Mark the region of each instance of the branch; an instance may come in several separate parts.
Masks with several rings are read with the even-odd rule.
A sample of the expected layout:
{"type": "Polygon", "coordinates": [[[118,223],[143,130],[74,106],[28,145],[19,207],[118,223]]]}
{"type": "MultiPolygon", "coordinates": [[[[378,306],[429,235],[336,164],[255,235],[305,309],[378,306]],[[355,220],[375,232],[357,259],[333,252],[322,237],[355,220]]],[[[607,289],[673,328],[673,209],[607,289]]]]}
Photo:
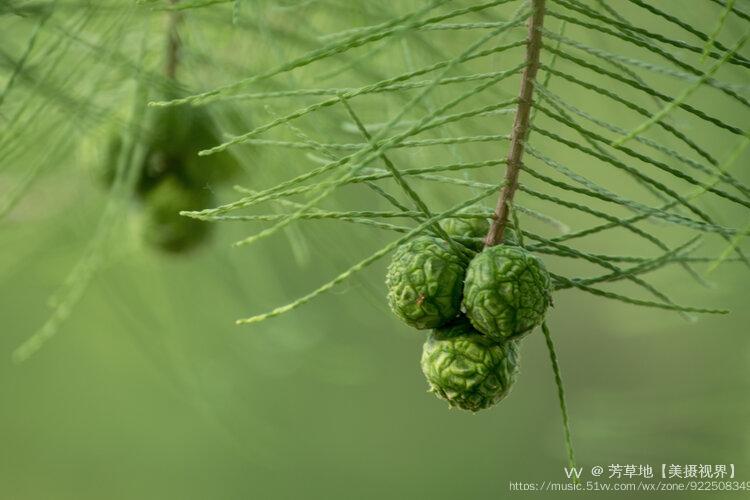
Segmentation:
{"type": "Polygon", "coordinates": [[[500,194],[490,228],[485,240],[486,247],[502,244],[505,227],[508,221],[510,205],[513,201],[514,195],[518,187],[518,180],[524,149],[524,144],[529,128],[529,119],[533,96],[534,82],[539,65],[543,22],[545,10],[545,0],[532,0],[533,14],[528,23],[526,63],[521,80],[521,85],[506,168],[504,186],[500,194]]]}
{"type": "MultiPolygon", "coordinates": [[[[181,20],[181,13],[175,10],[173,10],[168,13],[166,61],[165,62],[165,73],[168,78],[174,80],[176,75],[176,70],[178,65],[181,42],[178,31],[178,26],[181,20]]],[[[171,7],[176,5],[179,0],[167,0],[171,7]]]]}

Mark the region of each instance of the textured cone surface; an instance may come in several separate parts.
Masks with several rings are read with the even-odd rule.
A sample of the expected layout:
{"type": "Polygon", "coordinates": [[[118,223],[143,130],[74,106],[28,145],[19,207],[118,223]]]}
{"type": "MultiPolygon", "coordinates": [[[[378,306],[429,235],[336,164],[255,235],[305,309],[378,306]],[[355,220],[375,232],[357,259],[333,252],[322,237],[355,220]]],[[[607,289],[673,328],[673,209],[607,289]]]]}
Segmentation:
{"type": "Polygon", "coordinates": [[[464,290],[464,306],[466,314],[476,329],[494,339],[500,340],[519,337],[528,333],[542,322],[550,302],[550,277],[541,260],[519,247],[502,245],[497,245],[486,249],[472,260],[468,267],[464,290]]]}
{"type": "Polygon", "coordinates": [[[426,329],[441,326],[455,318],[459,312],[465,272],[465,265],[459,256],[455,254],[448,244],[438,238],[423,236],[402,245],[396,250],[387,271],[386,282],[388,289],[388,302],[393,312],[407,324],[418,329],[426,329]]]}
{"type": "Polygon", "coordinates": [[[489,219],[471,218],[467,218],[463,219],[459,218],[449,218],[442,221],[441,225],[449,235],[464,238],[483,238],[487,233],[489,229],[489,219]]]}
{"type": "MultiPolygon", "coordinates": [[[[488,218],[483,219],[475,218],[459,219],[461,218],[450,218],[442,221],[441,226],[450,236],[458,238],[468,247],[478,252],[484,247],[484,239],[489,231],[490,223],[488,218]]],[[[504,235],[504,244],[511,245],[517,245],[516,235],[512,229],[506,228],[504,235]]],[[[472,210],[477,212],[477,209],[472,210]]]]}
{"type": "Polygon", "coordinates": [[[175,177],[166,177],[146,196],[145,217],[143,231],[143,235],[146,242],[160,249],[170,252],[184,252],[196,246],[206,240],[211,226],[205,222],[179,215],[180,210],[197,210],[205,208],[211,204],[212,198],[208,190],[191,189],[183,185],[175,177]]]}
{"type": "Polygon", "coordinates": [[[450,326],[434,330],[424,344],[421,362],[422,370],[433,392],[439,397],[448,401],[450,405],[474,412],[487,408],[499,402],[508,394],[518,372],[518,350],[517,341],[495,342],[475,330],[466,320],[462,320],[450,326]]]}

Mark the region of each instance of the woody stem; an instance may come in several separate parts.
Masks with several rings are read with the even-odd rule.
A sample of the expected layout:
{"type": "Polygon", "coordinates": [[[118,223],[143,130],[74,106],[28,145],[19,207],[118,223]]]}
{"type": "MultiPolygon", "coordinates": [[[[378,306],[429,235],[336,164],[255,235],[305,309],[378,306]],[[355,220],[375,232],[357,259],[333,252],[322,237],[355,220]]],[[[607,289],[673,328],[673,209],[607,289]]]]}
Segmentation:
{"type": "MultiPolygon", "coordinates": [[[[167,37],[166,57],[165,66],[165,73],[168,78],[174,79],[179,61],[179,52],[181,44],[178,31],[178,26],[181,20],[181,14],[176,10],[170,10],[168,14],[167,37]]],[[[180,0],[167,0],[172,7],[180,0]]]]}
{"type": "Polygon", "coordinates": [[[526,65],[523,71],[518,101],[506,165],[504,184],[500,194],[491,225],[485,240],[485,248],[503,243],[505,228],[508,222],[511,205],[518,186],[518,178],[522,162],[525,140],[528,133],[530,112],[532,105],[535,78],[539,65],[540,52],[542,43],[541,38],[541,32],[545,11],[545,0],[531,0],[533,13],[528,22],[528,30],[526,50],[526,65]]]}

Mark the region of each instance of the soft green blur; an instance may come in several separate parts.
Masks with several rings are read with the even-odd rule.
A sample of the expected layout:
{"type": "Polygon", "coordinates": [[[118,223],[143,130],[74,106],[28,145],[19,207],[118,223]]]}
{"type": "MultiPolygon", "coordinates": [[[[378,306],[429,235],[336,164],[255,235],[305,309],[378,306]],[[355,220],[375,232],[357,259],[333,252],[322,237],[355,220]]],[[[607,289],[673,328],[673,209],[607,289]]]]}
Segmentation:
{"type": "MultiPolygon", "coordinates": [[[[49,300],[88,248],[108,195],[97,182],[92,155],[82,150],[104,137],[101,123],[73,132],[0,228],[0,499],[24,500],[153,499],[442,499],[537,498],[537,493],[508,493],[510,481],[566,481],[560,408],[542,332],[534,332],[522,345],[521,373],[511,395],[496,407],[476,415],[452,410],[429,393],[418,364],[424,335],[401,324],[386,307],[384,285],[385,258],[293,313],[257,325],[235,326],[234,320],[269,310],[303,295],[391,241],[395,233],[333,221],[303,221],[249,247],[231,247],[232,243],[262,229],[261,223],[218,223],[209,246],[184,257],[157,253],[139,242],[139,209],[135,204],[117,234],[106,262],[55,337],[27,362],[13,364],[11,352],[45,322],[55,307],[49,300]]],[[[750,481],[750,309],[748,299],[750,269],[729,261],[707,277],[713,287],[700,287],[676,265],[647,277],[681,304],[731,308],[728,316],[699,316],[691,323],[675,313],[620,304],[575,291],[557,293],[549,321],[563,371],[578,462],[583,467],[618,464],[672,464],[735,464],[738,480],[750,481]]],[[[212,88],[254,73],[318,46],[320,34],[380,22],[425,4],[410,0],[381,11],[371,5],[304,2],[296,8],[275,8],[272,2],[243,2],[242,16],[264,16],[257,29],[231,29],[231,6],[220,5],[187,14],[185,35],[192,88],[212,88]],[[305,36],[280,38],[274,27],[305,36]]],[[[439,54],[456,54],[477,36],[469,32],[426,32],[386,46],[382,52],[361,59],[331,59],[274,81],[280,88],[358,86],[442,59],[439,54]],[[355,64],[341,75],[325,77],[350,60],[355,64]]],[[[246,169],[238,184],[261,190],[320,165],[303,151],[241,146],[234,149],[246,169]]],[[[229,132],[240,133],[320,98],[222,103],[213,108],[229,132]]],[[[392,158],[400,168],[503,157],[507,142],[393,151],[392,158]]],[[[658,204],[625,177],[603,164],[550,142],[539,142],[544,153],[620,193],[658,204]]],[[[54,109],[30,128],[24,153],[1,165],[0,197],[14,186],[48,143],[32,136],[64,111],[54,109]]],[[[549,88],[577,105],[622,126],[634,127],[642,120],[614,104],[552,79],[549,88]]],[[[295,123],[317,141],[360,142],[362,137],[341,125],[348,119],[340,105],[295,123]]],[[[580,241],[581,249],[620,255],[658,255],[658,251],[621,229],[580,241]]],[[[671,119],[699,138],[721,161],[737,143],[737,138],[678,113],[671,119]]],[[[368,123],[387,122],[412,95],[377,94],[352,103],[368,123]]],[[[461,122],[418,138],[510,132],[512,114],[461,122]]],[[[747,128],[747,111],[709,89],[692,96],[690,103],[747,128]]],[[[388,205],[357,184],[326,201],[325,208],[388,210],[388,205]]],[[[698,204],[728,226],[745,227],[749,212],[708,195],[698,204]]],[[[445,209],[473,191],[414,181],[414,185],[431,205],[445,209]]],[[[517,202],[556,216],[577,230],[597,220],[520,194],[517,202]]],[[[719,12],[706,1],[703,11],[682,12],[676,0],[658,2],[709,33],[719,12]]],[[[128,115],[132,93],[109,82],[100,101],[128,115]]],[[[158,72],[162,22],[151,11],[147,62],[158,72]]],[[[600,43],[586,31],[569,28],[566,35],[609,51],[644,58],[634,47],[600,43]]],[[[471,66],[473,72],[512,68],[524,53],[518,49],[471,66]]],[[[591,265],[545,257],[551,270],[569,276],[599,274],[591,265]]],[[[470,109],[517,93],[517,76],[461,110],[470,109]]],[[[693,236],[681,227],[641,224],[676,246],[693,236]]],[[[648,82],[675,96],[687,83],[645,72],[648,82]]],[[[495,166],[456,175],[491,182],[503,175],[495,166]]],[[[718,255],[727,242],[708,235],[698,255],[718,255]]],[[[8,21],[8,29],[20,37],[7,49],[18,55],[28,25],[8,21]]],[[[431,109],[455,95],[455,87],[442,87],[424,105],[431,109]]],[[[748,85],[747,73],[733,67],[718,74],[723,80],[748,85]]],[[[721,39],[733,42],[747,25],[731,20],[721,39]]],[[[747,152],[733,167],[738,178],[750,183],[747,152]]],[[[510,18],[514,6],[503,6],[474,21],[510,18]]],[[[140,40],[131,32],[121,48],[137,60],[140,40]]],[[[748,492],[693,493],[702,498],[744,498],[748,492]]],[[[283,128],[262,137],[300,140],[293,130],[283,128]]],[[[564,192],[564,198],[604,209],[609,205],[564,192]]],[[[546,235],[555,230],[522,216],[522,223],[546,235]]],[[[224,202],[239,196],[226,188],[210,186],[224,202]]],[[[623,5],[623,14],[635,23],[644,11],[623,5]]],[[[676,27],[660,28],[661,33],[683,39],[689,36],[676,27]]],[[[610,87],[607,79],[588,72],[579,76],[610,87]]],[[[633,286],[618,284],[612,290],[639,295],[633,286]]],[[[562,127],[539,115],[539,124],[560,131],[562,127]]],[[[621,498],[629,494],[592,494],[591,498],[621,498]]],[[[426,110],[421,106],[406,119],[418,119],[426,110]]],[[[670,140],[665,134],[652,129],[652,139],[670,140]]],[[[639,97],[640,104],[654,109],[653,101],[639,97]]],[[[643,25],[653,28],[653,17],[643,16],[643,25]]],[[[548,189],[536,180],[526,179],[535,188],[548,189]]],[[[517,29],[506,42],[524,35],[517,29]]]]}

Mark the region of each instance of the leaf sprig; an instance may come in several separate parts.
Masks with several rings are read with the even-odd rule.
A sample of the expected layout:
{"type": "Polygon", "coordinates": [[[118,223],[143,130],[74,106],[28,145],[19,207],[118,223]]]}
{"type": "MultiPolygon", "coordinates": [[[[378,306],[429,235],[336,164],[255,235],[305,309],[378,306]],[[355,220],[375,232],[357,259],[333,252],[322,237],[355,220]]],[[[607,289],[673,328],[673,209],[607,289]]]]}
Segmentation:
{"type": "MultiPolygon", "coordinates": [[[[380,8],[379,23],[355,27],[347,25],[311,35],[242,11],[239,0],[156,1],[78,6],[53,0],[34,6],[12,2],[1,8],[28,29],[17,54],[0,48],[0,66],[8,75],[0,94],[0,119],[8,133],[0,137],[0,171],[31,156],[24,174],[0,199],[0,220],[7,216],[49,165],[51,157],[107,121],[126,128],[131,142],[122,155],[111,198],[88,250],[59,291],[51,317],[14,355],[24,361],[53,337],[99,269],[133,182],[127,166],[139,152],[144,94],[169,90],[180,97],[150,103],[153,107],[204,106],[218,118],[229,106],[270,119],[260,124],[242,120],[223,141],[199,153],[205,156],[227,151],[241,158],[245,150],[283,149],[296,165],[252,164],[252,170],[284,169],[269,186],[236,187],[237,200],[181,214],[208,222],[263,224],[263,229],[235,243],[249,246],[296,223],[330,223],[378,230],[373,239],[395,236],[311,291],[276,308],[237,320],[241,324],[256,323],[291,312],[363,271],[403,243],[425,232],[444,239],[470,259],[472,252],[439,224],[450,218],[492,218],[488,245],[500,243],[505,226],[512,227],[526,249],[550,257],[554,291],[574,290],[629,305],[676,312],[691,320],[694,314],[725,314],[726,309],[683,304],[651,281],[650,273],[676,265],[695,283],[706,286],[705,274],[728,262],[750,266],[744,247],[749,231],[750,188],[745,172],[732,172],[750,142],[750,133],[731,108],[747,113],[750,104],[746,44],[750,31],[750,16],[730,0],[703,0],[714,19],[706,27],[642,0],[609,4],[607,0],[491,0],[478,3],[431,0],[414,10],[380,8]],[[201,73],[219,73],[210,83],[178,82],[156,70],[146,36],[135,54],[125,35],[139,22],[145,31],[163,13],[200,19],[200,30],[180,32],[180,56],[201,73]],[[213,50],[211,32],[235,31],[245,37],[277,43],[280,39],[300,49],[280,63],[271,58],[249,70],[245,53],[222,61],[213,50]],[[599,247],[615,232],[628,244],[615,254],[599,247]],[[132,93],[135,111],[123,115],[112,102],[132,93]],[[55,110],[43,127],[35,128],[40,115],[55,110]],[[48,154],[37,154],[29,145],[44,143],[48,154]],[[117,90],[109,101],[101,97],[110,84],[117,90]],[[356,193],[356,207],[345,206],[350,192],[356,193]],[[628,282],[630,294],[613,287],[628,282]],[[284,108],[280,114],[270,110],[270,103],[284,108]],[[740,37],[730,34],[730,26],[741,29],[740,37]],[[710,91],[711,101],[694,97],[710,91]]],[[[547,323],[542,326],[558,390],[569,462],[575,461],[559,364],[547,323]]],[[[178,41],[175,23],[171,24],[173,48],[178,41]]]]}

